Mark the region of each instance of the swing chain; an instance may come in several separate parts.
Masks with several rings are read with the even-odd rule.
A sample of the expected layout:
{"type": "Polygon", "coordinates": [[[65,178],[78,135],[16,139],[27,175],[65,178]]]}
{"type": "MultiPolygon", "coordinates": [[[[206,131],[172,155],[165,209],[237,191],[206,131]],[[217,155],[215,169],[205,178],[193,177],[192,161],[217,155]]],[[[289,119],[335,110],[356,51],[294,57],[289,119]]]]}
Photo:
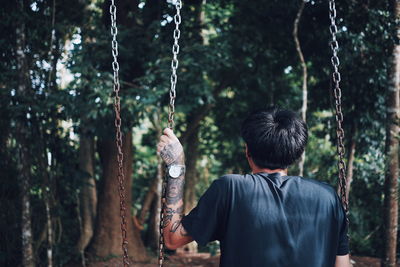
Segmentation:
{"type": "Polygon", "coordinates": [[[167,177],[167,174],[165,174],[162,183],[161,202],[160,220],[159,229],[159,257],[158,261],[159,267],[163,267],[164,255],[164,235],[163,237],[164,229],[164,214],[166,198],[167,177]]]}
{"type": "Polygon", "coordinates": [[[338,30],[336,23],[336,11],[335,0],[329,0],[330,31],[332,38],[330,45],[332,52],[331,62],[333,67],[332,79],[333,83],[333,89],[335,101],[335,107],[337,127],[337,150],[339,158],[338,162],[339,176],[339,190],[341,198],[346,214],[348,214],[349,209],[347,196],[346,193],[347,182],[346,175],[346,166],[344,160],[345,150],[344,141],[343,118],[341,96],[341,90],[340,86],[341,76],[339,71],[339,67],[340,63],[338,56],[338,52],[339,46],[336,37],[338,30]]]}
{"type": "MultiPolygon", "coordinates": [[[[179,43],[180,33],[179,26],[181,23],[181,17],[180,13],[182,6],[181,0],[176,0],[175,4],[176,12],[174,16],[175,30],[174,28],[173,34],[174,44],[173,42],[172,51],[173,57],[171,63],[170,89],[169,94],[170,97],[168,117],[168,122],[167,127],[171,129],[174,127],[175,102],[176,96],[177,73],[178,65],[179,65],[178,56],[180,48],[179,43]]],[[[163,237],[164,229],[164,214],[166,198],[167,175],[166,173],[162,182],[161,203],[160,221],[159,228],[159,259],[158,261],[159,267],[163,267],[164,255],[164,235],[163,237]]]]}
{"type": "Polygon", "coordinates": [[[121,108],[119,92],[120,92],[119,72],[118,53],[118,49],[117,34],[118,32],[116,18],[116,9],[115,1],[111,0],[110,8],[111,20],[112,52],[113,60],[112,64],[113,74],[113,80],[114,102],[115,117],[116,137],[117,154],[118,172],[117,178],[118,178],[119,187],[118,188],[120,200],[120,209],[121,227],[123,258],[123,267],[129,266],[128,246],[127,233],[126,209],[125,200],[125,178],[123,168],[123,159],[124,161],[122,135],[121,126],[122,122],[121,117],[121,108]]]}
{"type": "Polygon", "coordinates": [[[168,127],[172,129],[174,127],[174,123],[175,105],[174,107],[176,96],[177,73],[178,65],[179,65],[178,56],[180,49],[179,43],[178,42],[180,37],[180,33],[179,26],[181,23],[181,18],[180,11],[182,7],[181,0],[176,0],[175,6],[176,10],[176,14],[174,16],[175,30],[174,28],[173,34],[174,44],[173,42],[172,51],[173,57],[171,63],[171,70],[172,72],[170,78],[170,89],[169,93],[170,97],[169,109],[168,122],[168,127]]]}

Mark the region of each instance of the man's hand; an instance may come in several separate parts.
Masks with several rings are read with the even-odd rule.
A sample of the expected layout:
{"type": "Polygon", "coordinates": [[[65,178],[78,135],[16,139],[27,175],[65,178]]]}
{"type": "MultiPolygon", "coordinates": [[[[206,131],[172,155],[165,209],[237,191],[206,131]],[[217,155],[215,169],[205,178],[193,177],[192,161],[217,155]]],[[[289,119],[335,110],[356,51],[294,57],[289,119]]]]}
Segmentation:
{"type": "Polygon", "coordinates": [[[157,151],[161,157],[164,162],[168,165],[175,164],[184,165],[184,153],[183,148],[177,137],[175,135],[171,129],[168,128],[164,129],[163,134],[160,138],[159,142],[157,146],[157,151]]]}

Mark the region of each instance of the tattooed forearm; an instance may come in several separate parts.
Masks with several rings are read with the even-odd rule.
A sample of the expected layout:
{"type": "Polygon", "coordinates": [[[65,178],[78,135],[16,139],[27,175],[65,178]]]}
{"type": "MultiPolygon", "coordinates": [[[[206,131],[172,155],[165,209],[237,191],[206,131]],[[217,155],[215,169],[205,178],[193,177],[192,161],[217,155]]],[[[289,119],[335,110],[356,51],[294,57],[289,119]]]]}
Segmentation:
{"type": "Polygon", "coordinates": [[[172,219],[174,214],[177,214],[181,216],[183,212],[183,205],[179,206],[176,209],[168,207],[165,208],[164,221],[163,227],[165,228],[165,227],[169,225],[172,219]]]}
{"type": "Polygon", "coordinates": [[[174,212],[174,210],[170,208],[166,208],[164,212],[165,212],[163,222],[163,226],[164,228],[169,225],[173,216],[174,212]]]}
{"type": "Polygon", "coordinates": [[[184,177],[181,176],[181,177],[174,179],[175,178],[171,178],[168,180],[167,189],[166,200],[168,205],[171,204],[175,204],[179,202],[179,200],[182,200],[183,198],[184,181],[184,177]]]}
{"type": "Polygon", "coordinates": [[[182,224],[183,214],[183,196],[185,173],[185,161],[183,147],[171,129],[167,128],[163,131],[163,135],[160,137],[160,141],[157,145],[157,151],[167,166],[167,184],[165,188],[165,199],[163,199],[163,206],[164,210],[163,215],[163,236],[165,241],[165,245],[171,249],[175,249],[193,240],[193,239],[185,230],[182,224]]]}
{"type": "Polygon", "coordinates": [[[166,194],[166,207],[164,213],[164,221],[163,228],[169,226],[169,232],[174,233],[179,229],[181,234],[185,232],[181,223],[183,216],[183,200],[184,178],[184,172],[180,177],[176,178],[169,178],[168,180],[166,194]]]}

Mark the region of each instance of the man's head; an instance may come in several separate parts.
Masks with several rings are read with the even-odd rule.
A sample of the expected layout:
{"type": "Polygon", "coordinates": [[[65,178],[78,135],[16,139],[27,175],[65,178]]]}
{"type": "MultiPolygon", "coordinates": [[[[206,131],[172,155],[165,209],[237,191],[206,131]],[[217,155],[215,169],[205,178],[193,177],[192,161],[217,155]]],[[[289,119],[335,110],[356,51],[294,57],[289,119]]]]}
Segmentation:
{"type": "Polygon", "coordinates": [[[243,122],[241,130],[241,134],[247,146],[247,156],[260,168],[273,169],[285,169],[301,157],[307,143],[308,135],[306,123],[294,112],[289,110],[284,110],[274,107],[268,109],[255,111],[248,116],[243,122]]]}

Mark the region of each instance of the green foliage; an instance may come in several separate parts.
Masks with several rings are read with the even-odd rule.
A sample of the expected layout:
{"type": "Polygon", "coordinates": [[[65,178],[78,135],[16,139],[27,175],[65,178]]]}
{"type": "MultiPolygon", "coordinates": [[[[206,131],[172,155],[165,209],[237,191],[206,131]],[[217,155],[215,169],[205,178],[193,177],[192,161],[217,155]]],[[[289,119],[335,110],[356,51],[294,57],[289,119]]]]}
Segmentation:
{"type": "MultiPolygon", "coordinates": [[[[87,176],[78,169],[79,134],[85,134],[96,139],[114,133],[114,119],[108,1],[56,1],[55,24],[52,25],[53,0],[25,1],[25,11],[21,15],[12,1],[8,1],[1,10],[0,75],[0,166],[3,171],[0,189],[1,216],[0,225],[0,265],[15,266],[20,265],[20,204],[17,169],[16,122],[22,121],[28,125],[31,133],[29,153],[32,179],[31,184],[32,219],[37,261],[45,266],[47,241],[38,242],[46,224],[44,202],[45,192],[49,192],[54,202],[52,212],[55,235],[54,253],[56,266],[79,259],[74,246],[79,236],[78,205],[77,197],[87,176]],[[18,83],[15,41],[17,37],[14,23],[25,20],[27,45],[25,53],[28,60],[30,80],[30,95],[16,95],[18,83]],[[51,34],[54,29],[55,36],[51,50],[51,34]],[[69,84],[60,83],[70,77],[69,84]]],[[[184,2],[182,17],[176,108],[176,132],[181,135],[191,126],[189,118],[210,108],[198,127],[200,142],[197,164],[199,176],[196,193],[199,197],[213,180],[228,172],[249,172],[240,135],[240,124],[250,110],[275,105],[298,110],[301,106],[301,70],[292,35],[293,22],[300,2],[271,0],[252,1],[220,0],[202,5],[202,1],[184,2]]],[[[347,0],[337,4],[343,97],[344,123],[348,147],[350,138],[356,140],[354,175],[350,198],[351,212],[350,216],[353,253],[380,257],[384,241],[380,237],[382,221],[385,133],[385,89],[388,84],[389,60],[393,44],[398,41],[395,36],[397,22],[393,20],[387,1],[360,1],[347,0]]],[[[156,142],[162,128],[166,126],[171,55],[174,7],[162,1],[118,1],[118,32],[123,130],[134,132],[133,210],[136,215],[141,209],[144,197],[157,171],[156,142]]],[[[299,36],[309,73],[309,96],[307,117],[310,135],[306,152],[305,175],[336,185],[336,134],[330,86],[330,39],[327,1],[315,0],[307,3],[299,27],[299,36]]],[[[102,171],[96,154],[95,176],[99,181],[102,171]]],[[[216,252],[214,243],[205,250],[216,252]]],[[[290,171],[297,174],[295,165],[290,171]]]]}

